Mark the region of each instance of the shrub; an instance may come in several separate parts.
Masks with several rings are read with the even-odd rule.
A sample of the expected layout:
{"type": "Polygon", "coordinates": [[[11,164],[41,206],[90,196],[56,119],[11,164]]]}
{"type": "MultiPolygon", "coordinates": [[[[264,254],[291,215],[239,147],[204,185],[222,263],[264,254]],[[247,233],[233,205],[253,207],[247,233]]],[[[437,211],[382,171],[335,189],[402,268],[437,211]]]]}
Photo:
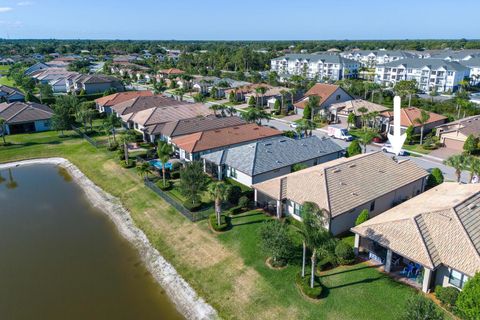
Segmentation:
{"type": "Polygon", "coordinates": [[[248,208],[250,205],[250,201],[248,197],[246,196],[241,196],[238,201],[238,206],[242,208],[248,208]]]}
{"type": "Polygon", "coordinates": [[[455,307],[458,296],[460,291],[457,288],[453,287],[447,287],[437,286],[435,289],[435,294],[436,296],[442,303],[444,305],[451,310],[454,306],[455,307]]]}
{"type": "Polygon", "coordinates": [[[136,161],[134,160],[129,160],[127,163],[125,160],[121,160],[120,163],[123,168],[132,168],[136,166],[136,161]]]}
{"type": "Polygon", "coordinates": [[[170,173],[170,175],[171,179],[175,179],[175,180],[180,178],[180,172],[178,171],[174,171],[170,173]]]}
{"type": "Polygon", "coordinates": [[[429,176],[428,175],[427,186],[428,188],[432,188],[444,182],[444,177],[442,171],[438,168],[433,168],[429,176]]]}
{"type": "Polygon", "coordinates": [[[301,163],[297,163],[292,166],[292,172],[296,172],[307,168],[309,167],[305,164],[301,163]]]}
{"type": "Polygon", "coordinates": [[[237,206],[230,208],[228,212],[229,212],[229,215],[235,215],[239,214],[243,212],[243,208],[240,206],[237,206]]]}
{"type": "Polygon", "coordinates": [[[272,258],[272,266],[283,266],[292,258],[294,251],[294,245],[290,237],[287,224],[284,223],[277,220],[271,220],[263,223],[260,229],[260,236],[262,249],[268,256],[272,258]]]}
{"type": "Polygon", "coordinates": [[[198,201],[194,203],[193,204],[191,200],[185,200],[187,201],[183,202],[183,206],[188,210],[192,212],[196,212],[200,210],[202,205],[203,204],[199,201],[198,201]]]}
{"type": "Polygon", "coordinates": [[[355,222],[355,226],[357,226],[361,224],[369,219],[369,211],[366,209],[365,209],[361,211],[357,218],[355,222]]]}
{"type": "Polygon", "coordinates": [[[110,151],[116,151],[118,148],[118,143],[111,143],[108,147],[107,145],[107,150],[110,151]]]}
{"type": "Polygon", "coordinates": [[[118,159],[121,160],[125,160],[125,155],[123,151],[124,150],[117,150],[119,151],[118,154],[118,159]]]}
{"type": "Polygon", "coordinates": [[[347,157],[351,157],[362,153],[362,149],[358,140],[353,140],[347,149],[347,157]]]}
{"type": "Polygon", "coordinates": [[[355,255],[352,247],[346,243],[342,241],[340,241],[336,244],[335,249],[335,255],[337,260],[339,264],[344,265],[352,264],[355,260],[355,255]]]}
{"type": "Polygon", "coordinates": [[[328,256],[323,258],[317,262],[317,268],[322,271],[327,269],[332,268],[337,266],[337,262],[336,259],[332,259],[332,256],[328,256]]]}
{"type": "Polygon", "coordinates": [[[314,282],[314,288],[310,288],[310,276],[308,275],[302,278],[300,271],[296,276],[295,281],[297,286],[299,287],[303,294],[310,298],[315,299],[319,299],[321,296],[323,289],[323,287],[319,280],[317,276],[314,277],[315,281],[314,282]]]}
{"type": "Polygon", "coordinates": [[[404,308],[404,312],[399,319],[404,320],[420,319],[437,320],[443,320],[444,318],[443,312],[436,306],[434,302],[420,294],[414,294],[407,300],[407,304],[404,308]]]}
{"type": "Polygon", "coordinates": [[[457,310],[461,316],[465,319],[469,320],[478,319],[480,315],[480,273],[477,273],[474,277],[467,281],[463,289],[459,294],[456,302],[456,306],[457,310]]]}
{"type": "Polygon", "coordinates": [[[242,191],[240,187],[235,185],[231,185],[233,186],[230,186],[228,194],[227,199],[228,202],[233,205],[237,205],[240,197],[242,195],[242,191]]]}
{"type": "Polygon", "coordinates": [[[221,224],[219,225],[217,225],[217,218],[215,213],[209,216],[209,221],[210,225],[214,230],[219,232],[224,231],[228,228],[228,223],[225,215],[222,214],[220,218],[221,224]]]}
{"type": "Polygon", "coordinates": [[[163,191],[167,191],[171,189],[172,187],[172,183],[168,180],[165,181],[165,185],[164,187],[163,180],[159,180],[156,184],[156,186],[162,190],[163,191]]]}
{"type": "Polygon", "coordinates": [[[179,171],[179,170],[182,166],[183,165],[179,162],[173,162],[172,165],[172,171],[179,171]]]}

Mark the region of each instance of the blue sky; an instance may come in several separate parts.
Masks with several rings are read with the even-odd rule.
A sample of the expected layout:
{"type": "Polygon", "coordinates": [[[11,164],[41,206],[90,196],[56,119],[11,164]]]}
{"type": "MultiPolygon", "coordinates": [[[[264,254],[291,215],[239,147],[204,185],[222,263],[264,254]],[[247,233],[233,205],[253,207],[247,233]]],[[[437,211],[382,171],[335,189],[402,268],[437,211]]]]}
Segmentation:
{"type": "Polygon", "coordinates": [[[442,0],[398,0],[394,1],[354,0],[289,0],[242,0],[238,1],[188,0],[138,0],[134,1],[92,0],[75,1],[69,0],[0,0],[0,38],[110,39],[243,40],[276,40],[373,39],[480,38],[479,24],[480,0],[462,0],[458,2],[442,0]]]}

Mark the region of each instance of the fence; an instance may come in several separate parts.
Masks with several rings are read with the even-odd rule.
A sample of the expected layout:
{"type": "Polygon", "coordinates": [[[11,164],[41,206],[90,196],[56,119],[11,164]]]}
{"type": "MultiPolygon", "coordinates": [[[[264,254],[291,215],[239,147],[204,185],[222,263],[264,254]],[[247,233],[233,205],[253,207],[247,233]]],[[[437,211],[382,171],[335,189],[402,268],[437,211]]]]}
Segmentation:
{"type": "Polygon", "coordinates": [[[205,210],[197,212],[191,212],[165,192],[155,185],[151,180],[145,179],[144,184],[162,198],[173,207],[192,222],[196,222],[208,218],[208,210],[205,210]]]}
{"type": "Polygon", "coordinates": [[[73,125],[71,125],[72,130],[73,130],[79,135],[93,146],[96,148],[99,148],[99,144],[98,142],[94,140],[83,132],[82,130],[78,128],[73,125]]]}

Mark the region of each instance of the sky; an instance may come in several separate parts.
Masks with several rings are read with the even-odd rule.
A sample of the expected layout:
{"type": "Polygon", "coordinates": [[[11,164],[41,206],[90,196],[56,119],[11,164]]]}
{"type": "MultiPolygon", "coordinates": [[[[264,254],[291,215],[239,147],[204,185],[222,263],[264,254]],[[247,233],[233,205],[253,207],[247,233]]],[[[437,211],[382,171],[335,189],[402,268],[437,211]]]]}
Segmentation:
{"type": "Polygon", "coordinates": [[[479,15],[480,0],[447,1],[443,0],[382,0],[342,0],[244,0],[236,1],[190,0],[137,0],[133,1],[115,0],[85,0],[81,1],[65,0],[0,0],[0,38],[59,39],[205,40],[287,40],[402,39],[480,39],[479,15]]]}

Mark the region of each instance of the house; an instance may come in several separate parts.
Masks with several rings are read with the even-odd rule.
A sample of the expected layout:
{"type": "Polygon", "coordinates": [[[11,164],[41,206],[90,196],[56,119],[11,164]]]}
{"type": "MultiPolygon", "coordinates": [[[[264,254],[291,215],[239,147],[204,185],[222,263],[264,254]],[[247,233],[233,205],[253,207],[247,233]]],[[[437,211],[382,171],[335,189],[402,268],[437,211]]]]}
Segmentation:
{"type": "Polygon", "coordinates": [[[161,123],[150,126],[146,128],[146,132],[150,135],[150,141],[155,141],[158,139],[171,143],[172,139],[177,137],[205,131],[220,129],[235,126],[242,125],[246,123],[244,120],[237,116],[221,117],[213,115],[208,115],[206,116],[199,116],[192,118],[181,119],[165,123],[161,123]]]}
{"type": "Polygon", "coordinates": [[[327,216],[325,227],[335,236],[347,231],[353,227],[358,216],[363,209],[367,209],[372,217],[381,213],[408,199],[416,196],[424,191],[428,172],[418,166],[411,160],[396,161],[381,152],[373,153],[363,154],[348,158],[341,158],[253,185],[257,206],[273,211],[280,217],[286,215],[301,221],[301,213],[302,205],[306,202],[316,203],[320,208],[326,210],[327,216]]]}
{"type": "Polygon", "coordinates": [[[103,75],[88,75],[81,74],[67,79],[66,88],[67,86],[67,92],[71,92],[78,93],[83,90],[86,94],[91,94],[104,92],[110,89],[113,89],[117,91],[124,91],[124,87],[121,81],[115,77],[103,75]]]}
{"type": "MultiPolygon", "coordinates": [[[[421,117],[422,109],[414,107],[407,107],[405,108],[401,108],[401,132],[404,133],[409,126],[414,126],[414,134],[420,134],[422,125],[415,121],[421,117]]],[[[424,125],[424,134],[431,132],[434,128],[447,122],[448,118],[442,115],[427,111],[424,111],[429,115],[429,119],[427,121],[424,125]]],[[[381,113],[382,121],[382,125],[381,132],[388,132],[393,133],[394,122],[393,111],[385,111],[381,113]]]]}
{"type": "Polygon", "coordinates": [[[175,68],[171,68],[167,69],[159,70],[158,73],[161,78],[168,78],[174,76],[178,76],[186,73],[185,72],[185,71],[175,68]]]}
{"type": "MultiPolygon", "coordinates": [[[[193,104],[182,102],[167,98],[163,99],[169,99],[162,102],[163,106],[155,107],[122,115],[121,117],[123,122],[126,123],[129,128],[132,128],[143,134],[145,141],[152,142],[157,137],[154,135],[150,135],[151,131],[155,128],[156,125],[177,121],[181,119],[188,119],[205,116],[212,115],[213,111],[205,104],[197,103],[193,104]],[[172,101],[179,102],[176,104],[172,101]]],[[[142,99],[150,98],[154,97],[142,97],[142,99]]]]}
{"type": "Polygon", "coordinates": [[[302,165],[309,167],[342,157],[344,153],[344,149],[338,145],[329,138],[319,138],[315,136],[297,140],[282,136],[272,138],[254,142],[248,144],[232,147],[206,154],[201,157],[204,163],[204,171],[218,179],[225,177],[230,178],[249,187],[255,184],[293,172],[294,165],[302,165]]]}
{"type": "Polygon", "coordinates": [[[477,137],[480,137],[480,115],[476,115],[441,125],[436,127],[436,134],[439,138],[440,141],[445,147],[461,152],[463,151],[463,146],[468,136],[472,134],[477,137]]]}
{"type": "Polygon", "coordinates": [[[8,103],[0,103],[0,118],[4,119],[6,123],[6,134],[26,133],[44,131],[51,129],[51,119],[53,115],[53,111],[48,106],[36,103],[28,102],[16,102],[8,103]]]}
{"type": "Polygon", "coordinates": [[[344,78],[356,78],[360,64],[359,62],[342,57],[338,54],[326,53],[320,53],[318,54],[290,54],[277,58],[271,60],[271,71],[275,71],[280,75],[302,75],[310,79],[338,81],[344,78]]]}
{"type": "Polygon", "coordinates": [[[0,102],[4,101],[5,102],[9,102],[7,103],[18,101],[24,101],[25,97],[25,95],[19,89],[12,87],[4,85],[0,85],[0,102]]]}
{"type": "Polygon", "coordinates": [[[251,83],[243,81],[239,81],[228,78],[221,78],[210,76],[200,77],[195,77],[193,81],[192,89],[202,94],[210,93],[214,86],[217,90],[217,98],[226,97],[226,91],[231,92],[228,90],[241,87],[251,85],[251,83]]]}
{"type": "Polygon", "coordinates": [[[354,99],[351,95],[339,86],[338,85],[322,83],[316,83],[311,89],[306,92],[304,96],[301,100],[294,104],[295,112],[300,115],[303,115],[304,108],[306,107],[311,96],[318,96],[320,99],[320,104],[318,110],[315,110],[315,113],[326,113],[329,107],[334,103],[338,103],[348,101],[354,99]]]}
{"type": "Polygon", "coordinates": [[[359,49],[341,53],[340,55],[345,58],[360,62],[363,66],[371,68],[374,67],[378,64],[383,64],[403,59],[416,57],[416,55],[412,53],[404,51],[398,50],[387,50],[383,49],[377,50],[357,50],[359,49]]]}
{"type": "MultiPolygon", "coordinates": [[[[185,105],[185,103],[174,99],[159,95],[150,95],[142,96],[140,95],[127,100],[116,104],[111,107],[111,112],[120,117],[127,119],[132,116],[139,112],[155,108],[163,108],[173,106],[180,106],[185,105]]],[[[133,126],[129,126],[130,128],[133,126]]]]}
{"type": "Polygon", "coordinates": [[[95,100],[96,105],[96,109],[101,113],[111,114],[112,110],[112,107],[116,105],[126,101],[131,100],[137,97],[149,96],[153,96],[152,92],[148,90],[143,91],[131,91],[115,93],[104,97],[99,98],[95,100]]]}
{"type": "Polygon", "coordinates": [[[436,91],[437,92],[453,92],[457,90],[459,86],[459,82],[470,75],[470,69],[459,63],[454,61],[447,61],[439,59],[430,59],[410,58],[391,62],[381,65],[377,65],[375,71],[375,82],[384,85],[393,87],[398,81],[407,80],[415,80],[419,90],[426,92],[436,91]]]}
{"type": "Polygon", "coordinates": [[[390,109],[382,105],[371,102],[361,99],[356,99],[337,103],[333,103],[329,108],[329,112],[331,113],[333,122],[341,125],[344,127],[348,127],[348,117],[352,112],[356,117],[354,125],[357,127],[361,127],[361,116],[364,114],[379,114],[390,109]],[[367,110],[363,112],[363,113],[358,110],[367,110]]]}
{"type": "Polygon", "coordinates": [[[181,160],[190,161],[200,160],[200,156],[216,151],[231,147],[248,143],[254,141],[262,140],[270,137],[283,135],[281,131],[268,127],[260,126],[256,124],[245,124],[241,125],[218,129],[199,132],[192,134],[186,135],[172,139],[172,142],[181,160]]]}
{"type": "Polygon", "coordinates": [[[47,64],[43,62],[38,62],[34,64],[26,69],[24,72],[25,75],[30,75],[34,72],[39,70],[43,70],[51,67],[47,64]]]}
{"type": "Polygon", "coordinates": [[[460,184],[452,182],[446,182],[367,221],[351,229],[355,234],[355,252],[360,253],[367,253],[370,258],[377,260],[384,264],[384,270],[398,275],[403,266],[412,263],[419,265],[423,278],[420,288],[427,293],[437,285],[445,287],[451,286],[462,289],[466,281],[480,271],[480,243],[478,235],[480,234],[480,184],[460,184]]]}

